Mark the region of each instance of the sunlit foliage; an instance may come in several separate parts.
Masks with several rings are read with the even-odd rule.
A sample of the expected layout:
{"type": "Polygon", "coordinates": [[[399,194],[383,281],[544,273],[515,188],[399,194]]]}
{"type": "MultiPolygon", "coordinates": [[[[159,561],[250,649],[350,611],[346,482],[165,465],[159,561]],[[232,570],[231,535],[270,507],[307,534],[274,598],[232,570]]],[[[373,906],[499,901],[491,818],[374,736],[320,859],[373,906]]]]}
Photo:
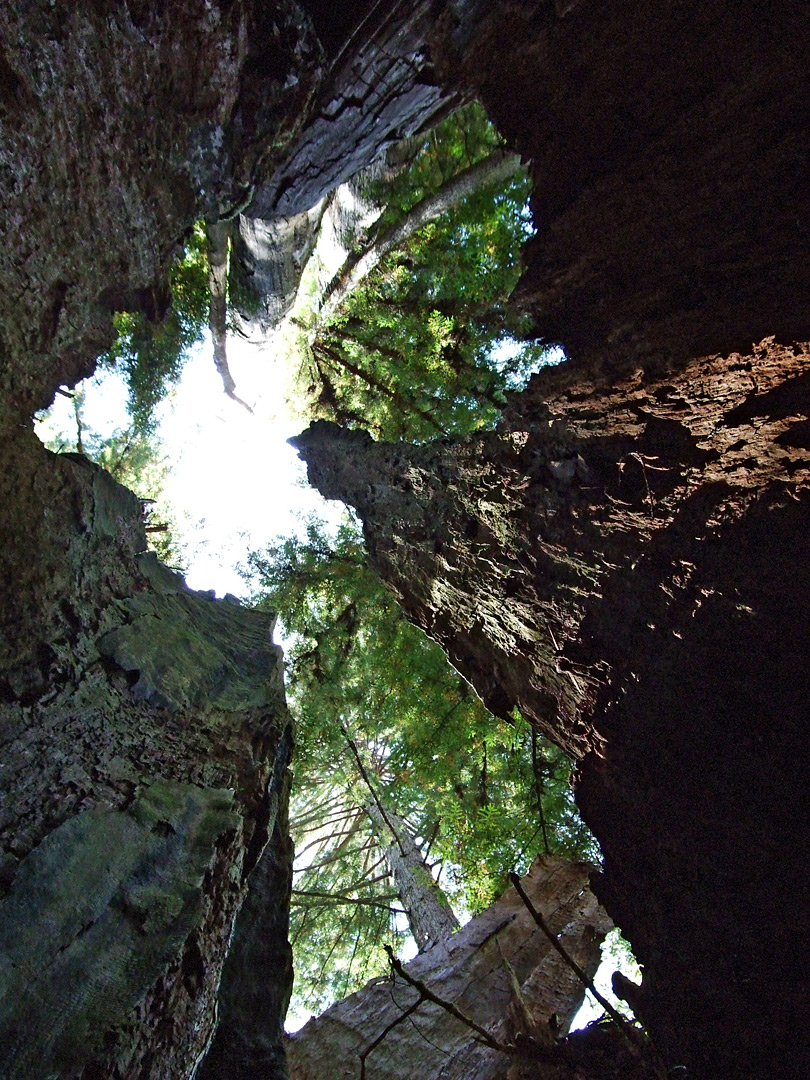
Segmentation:
{"type": "Polygon", "coordinates": [[[289,695],[298,723],[298,750],[293,806],[293,834],[304,856],[295,888],[344,898],[331,905],[324,896],[294,896],[293,935],[298,943],[298,988],[312,1007],[325,1004],[330,992],[347,993],[379,968],[381,944],[394,931],[390,911],[398,904],[381,866],[382,857],[361,807],[369,795],[347,751],[345,730],[365,754],[382,799],[406,820],[432,862],[443,867],[442,883],[461,910],[481,911],[503,891],[510,871],[524,872],[538,853],[550,851],[595,857],[595,844],[577,816],[568,784],[569,762],[518,716],[512,724],[493,717],[435,644],[408,621],[366,563],[362,537],[349,519],[332,539],[313,521],[302,539],[291,538],[250,556],[256,601],[278,611],[291,642],[288,664],[289,695]]]}
{"type": "Polygon", "coordinates": [[[98,359],[102,366],[119,370],[126,376],[129,392],[129,410],[135,430],[144,435],[154,432],[156,424],[156,409],[172,385],[178,381],[191,349],[201,339],[208,322],[209,302],[208,267],[204,226],[197,224],[185,249],[170,271],[171,302],[164,315],[152,322],[143,312],[120,311],[112,317],[118,336],[110,350],[98,359]]]}
{"type": "MultiPolygon", "coordinates": [[[[535,343],[501,353],[498,347],[529,331],[525,320],[507,310],[506,301],[520,276],[520,249],[532,231],[528,208],[529,181],[522,169],[506,182],[482,188],[419,231],[405,246],[391,253],[345,300],[328,325],[318,325],[303,350],[299,386],[309,399],[312,415],[370,429],[377,437],[418,441],[493,424],[505,402],[504,391],[519,385],[544,360],[545,350],[535,343]]],[[[389,225],[403,219],[418,201],[437,190],[457,173],[489,155],[500,141],[480,106],[473,104],[451,116],[429,135],[409,167],[391,179],[370,186],[373,197],[386,207],[371,237],[358,237],[358,246],[369,245],[389,225]]]]}

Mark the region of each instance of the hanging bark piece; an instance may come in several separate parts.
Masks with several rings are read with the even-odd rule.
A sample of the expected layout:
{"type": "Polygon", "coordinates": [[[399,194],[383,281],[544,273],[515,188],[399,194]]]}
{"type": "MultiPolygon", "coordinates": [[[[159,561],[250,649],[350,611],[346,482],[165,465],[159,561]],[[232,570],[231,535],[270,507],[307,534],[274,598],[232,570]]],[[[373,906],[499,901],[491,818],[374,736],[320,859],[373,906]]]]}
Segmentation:
{"type": "MultiPolygon", "coordinates": [[[[388,1033],[365,1059],[366,1080],[424,1080],[472,1077],[483,1080],[505,1078],[511,1062],[504,1054],[479,1044],[470,1028],[436,1005],[425,1001],[405,1022],[393,1023],[419,999],[418,991],[398,978],[376,980],[307,1024],[288,1041],[288,1061],[292,1080],[354,1080],[362,1075],[360,1055],[390,1026],[388,1033]]],[[[515,1040],[520,1011],[514,1008],[513,976],[538,1027],[547,1026],[555,1013],[563,1035],[581,1002],[585,990],[539,929],[512,888],[495,905],[405,965],[408,972],[504,1043],[515,1040]]],[[[598,965],[601,941],[612,925],[587,887],[590,864],[571,864],[557,856],[538,859],[523,882],[536,907],[541,908],[566,949],[591,975],[598,965]]]]}
{"type": "Polygon", "coordinates": [[[211,333],[214,351],[214,364],[221,377],[225,394],[253,415],[251,407],[235,394],[236,385],[230,371],[227,356],[227,325],[228,305],[227,294],[228,266],[231,230],[231,222],[221,221],[207,226],[206,233],[208,248],[209,280],[209,328],[211,333]]]}

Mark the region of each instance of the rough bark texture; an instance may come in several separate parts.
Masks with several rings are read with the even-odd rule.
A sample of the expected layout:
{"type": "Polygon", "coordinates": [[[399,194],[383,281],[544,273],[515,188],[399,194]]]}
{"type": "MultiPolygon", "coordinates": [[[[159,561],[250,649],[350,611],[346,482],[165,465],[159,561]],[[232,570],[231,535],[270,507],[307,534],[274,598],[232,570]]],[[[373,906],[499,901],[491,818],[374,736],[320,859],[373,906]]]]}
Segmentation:
{"type": "Polygon", "coordinates": [[[335,185],[349,179],[373,161],[390,144],[406,138],[448,105],[435,74],[427,43],[437,15],[445,5],[435,5],[427,0],[413,0],[405,4],[364,4],[368,12],[334,56],[330,57],[328,74],[321,87],[312,117],[289,155],[270,178],[257,186],[246,212],[251,217],[266,218],[296,215],[311,209],[335,185]]]}
{"type": "MultiPolygon", "coordinates": [[[[476,89],[516,149],[533,162],[537,228],[520,297],[544,334],[569,346],[571,365],[540,377],[494,436],[412,450],[317,438],[311,447],[344,455],[333,483],[364,507],[375,559],[414,616],[444,644],[498,712],[517,704],[581,759],[577,797],[606,854],[600,894],[647,967],[639,1006],[670,1065],[687,1064],[690,1077],[807,1077],[807,952],[795,930],[808,922],[806,696],[809,622],[807,368],[808,307],[808,52],[810,23],[802,6],[785,0],[761,9],[709,0],[650,5],[638,0],[371,5],[331,15],[325,4],[182,1],[171,5],[105,0],[69,7],[31,0],[0,9],[0,437],[3,442],[0,647],[3,759],[0,789],[4,946],[0,1027],[8,1076],[187,1077],[211,1030],[216,984],[247,874],[271,829],[276,750],[286,725],[266,623],[233,605],[188,592],[145,556],[138,504],[80,458],[48,456],[30,433],[29,414],[88,371],[110,339],[110,312],[121,307],[161,314],[169,258],[195,219],[232,218],[252,200],[253,216],[299,215],[392,139],[426,122],[451,98],[476,89]],[[133,964],[95,961],[108,940],[127,944],[133,964]]],[[[282,865],[270,892],[284,891],[282,865]]]]}
{"type": "Polygon", "coordinates": [[[267,327],[275,326],[292,307],[303,269],[313,249],[324,212],[328,215],[336,208],[328,195],[336,186],[352,180],[417,131],[440,117],[460,96],[440,86],[432,64],[427,43],[440,7],[429,0],[419,0],[406,4],[367,3],[349,6],[341,16],[330,10],[329,20],[315,19],[321,28],[332,23],[331,48],[325,67],[325,78],[295,147],[272,176],[257,183],[251,201],[240,216],[235,247],[235,274],[237,303],[247,321],[267,327]],[[335,24],[342,22],[348,35],[336,48],[335,24]]]}
{"type": "Polygon", "coordinates": [[[292,749],[291,741],[288,737],[280,746],[275,763],[271,795],[276,807],[275,825],[269,842],[251,879],[249,893],[239,913],[222,975],[218,1023],[212,1044],[202,1064],[194,1075],[196,1080],[261,1080],[287,1075],[281,1036],[292,984],[292,956],[288,939],[289,905],[294,853],[289,835],[287,810],[291,775],[287,767],[292,749]]]}
{"type": "MultiPolygon", "coordinates": [[[[226,975],[220,1048],[244,1075],[278,1076],[283,1068],[277,1039],[289,986],[289,956],[285,945],[290,872],[284,801],[288,727],[271,619],[192,591],[148,554],[139,501],[80,456],[46,453],[31,432],[31,411],[50,403],[58,384],[74,385],[112,338],[111,313],[121,308],[160,318],[168,302],[167,265],[194,221],[233,218],[268,176],[301,188],[304,207],[316,185],[328,191],[353,159],[344,146],[359,125],[352,154],[369,161],[397,128],[420,125],[442,96],[415,65],[395,107],[396,84],[408,64],[399,55],[390,95],[347,106],[347,115],[331,125],[344,149],[328,158],[298,153],[325,103],[343,116],[336,57],[352,69],[355,15],[342,17],[321,40],[315,26],[330,27],[321,4],[103,1],[68,8],[43,2],[5,4],[0,12],[0,1059],[4,1078],[188,1078],[211,1038],[220,973],[233,936],[233,975],[226,975]],[[237,971],[257,963],[260,940],[263,1022],[251,1031],[245,1018],[257,1010],[237,971]],[[234,933],[249,877],[271,836],[254,897],[234,933]]],[[[366,41],[364,61],[373,64],[375,46],[366,41]]]]}
{"type": "Polygon", "coordinates": [[[393,175],[402,170],[412,158],[422,140],[416,135],[391,144],[367,166],[332,190],[310,209],[299,214],[264,220],[244,214],[239,215],[230,272],[230,302],[237,313],[244,332],[268,332],[277,326],[294,306],[303,271],[318,244],[321,254],[325,248],[332,260],[334,253],[345,258],[355,241],[357,232],[377,218],[383,208],[372,204],[366,189],[371,181],[393,175]]]}
{"type": "MultiPolygon", "coordinates": [[[[526,1012],[551,1044],[550,1020],[555,1013],[561,1034],[565,1033],[582,1000],[584,988],[541,933],[513,888],[497,904],[405,965],[407,972],[502,1042],[512,1042],[520,1033],[527,1034],[526,1012]],[[514,991],[515,981],[520,988],[522,1006],[514,991]]],[[[307,1024],[287,1042],[291,1080],[353,1080],[361,1075],[361,1054],[420,997],[418,992],[399,975],[374,981],[307,1024]]],[[[409,1080],[417,1074],[425,1080],[450,1080],[474,1077],[478,1080],[505,1080],[515,1061],[506,1055],[479,1044],[470,1028],[431,1002],[423,1002],[411,1016],[395,1026],[364,1060],[367,1080],[409,1080]]],[[[601,941],[612,925],[587,887],[589,866],[551,857],[537,861],[523,883],[528,894],[570,954],[592,975],[599,963],[601,941]]],[[[534,1062],[529,1070],[533,1076],[570,1076],[574,1073],[541,1073],[534,1062]]]]}
{"type": "Polygon", "coordinates": [[[676,380],[638,377],[604,389],[567,380],[564,369],[539,374],[496,433],[416,448],[374,443],[369,437],[318,423],[299,439],[313,480],[328,497],[340,496],[359,508],[374,565],[394,589],[407,611],[444,646],[495,712],[507,717],[514,705],[581,762],[577,787],[580,806],[603,847],[606,871],[598,893],[630,938],[646,972],[641,1009],[672,1063],[687,1061],[697,1074],[750,1075],[776,1054],[790,1076],[807,1058],[799,1021],[806,977],[787,943],[798,910],[806,914],[807,773],[800,747],[805,691],[794,675],[810,660],[808,554],[808,348],[781,348],[768,341],[751,356],[695,362],[676,380]]]}
{"type": "Polygon", "coordinates": [[[785,342],[810,338],[807,304],[810,164],[806,150],[810,103],[805,53],[810,42],[810,23],[802,6],[783,0],[769,6],[767,19],[756,5],[707,0],[650,4],[640,0],[551,4],[548,0],[503,0],[490,6],[466,51],[444,52],[447,35],[438,43],[435,57],[440,74],[479,93],[497,126],[530,166],[535,185],[532,204],[538,231],[526,252],[527,272],[518,299],[536,315],[539,335],[562,343],[577,363],[612,364],[629,371],[639,362],[679,362],[717,352],[746,354],[752,343],[778,331],[785,342]]]}
{"type": "Polygon", "coordinates": [[[3,852],[1,913],[0,1028],[4,1077],[33,1080],[37,1077],[176,1077],[189,1075],[210,1037],[224,952],[252,869],[276,820],[272,763],[287,722],[278,649],[271,644],[272,618],[192,591],[147,552],[139,500],[79,455],[50,455],[28,431],[6,442],[3,476],[3,672],[0,716],[3,750],[0,844],[3,852]],[[25,541],[29,558],[15,558],[25,541]]]}
{"type": "Polygon", "coordinates": [[[206,6],[201,0],[185,0],[168,10],[137,2],[125,4],[102,1],[68,10],[46,4],[5,5],[0,13],[0,32],[4,41],[0,194],[4,208],[0,254],[0,275],[6,284],[0,300],[0,379],[4,408],[24,417],[50,403],[54,386],[90,373],[94,357],[111,341],[110,312],[124,306],[158,314],[166,301],[164,277],[169,257],[196,218],[226,215],[243,203],[270,143],[278,155],[290,141],[321,73],[322,51],[303,11],[291,0],[275,5],[267,16],[251,3],[206,6]]]}

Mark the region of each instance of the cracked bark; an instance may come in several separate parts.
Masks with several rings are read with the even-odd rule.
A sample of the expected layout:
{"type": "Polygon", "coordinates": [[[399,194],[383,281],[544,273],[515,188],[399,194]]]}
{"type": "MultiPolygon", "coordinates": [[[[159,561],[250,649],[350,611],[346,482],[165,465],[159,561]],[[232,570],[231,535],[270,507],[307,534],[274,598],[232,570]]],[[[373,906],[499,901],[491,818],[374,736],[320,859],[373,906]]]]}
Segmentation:
{"type": "Polygon", "coordinates": [[[797,1033],[800,981],[786,943],[795,913],[806,908],[806,890],[783,865],[804,865],[808,833],[785,818],[807,806],[795,718],[803,714],[802,693],[791,676],[810,658],[807,530],[810,466],[805,417],[810,414],[810,348],[764,342],[749,356],[707,357],[664,379],[641,371],[622,381],[580,382],[575,367],[546,370],[512,401],[499,431],[420,447],[374,443],[369,436],[319,422],[295,440],[321,493],[353,504],[362,516],[371,561],[411,617],[441,644],[495,712],[507,717],[514,705],[578,760],[577,799],[606,856],[598,894],[630,938],[645,971],[641,1012],[671,1065],[687,1062],[693,1075],[755,1076],[770,1060],[797,1077],[807,1059],[807,1042],[797,1033]],[[771,803],[771,784],[783,791],[785,803],[771,803]],[[711,880],[710,889],[677,883],[711,880]],[[767,971],[767,989],[752,975],[767,971]]]}
{"type": "MultiPolygon", "coordinates": [[[[298,214],[402,131],[414,130],[451,101],[478,89],[509,142],[533,164],[537,231],[519,296],[544,336],[567,343],[572,365],[543,377],[497,437],[461,453],[448,444],[395,478],[429,495],[435,465],[438,536],[404,510],[378,548],[406,602],[445,643],[498,710],[516,701],[581,757],[578,797],[606,852],[603,894],[648,968],[640,1001],[670,1061],[701,1075],[806,1077],[808,1056],[803,1016],[807,964],[795,938],[806,911],[807,774],[802,733],[808,616],[805,353],[785,346],[808,337],[808,22],[797,4],[773,4],[767,16],[712,0],[671,5],[521,3],[381,6],[359,27],[350,13],[324,48],[312,27],[330,22],[321,3],[145,5],[98,0],[91,6],[6,5],[0,12],[4,51],[0,66],[0,192],[4,209],[0,255],[0,426],[4,443],[0,667],[4,750],[1,884],[6,892],[39,842],[74,843],[71,821],[99,812],[98,830],[117,828],[141,844],[140,799],[159,781],[214,791],[231,788],[244,824],[213,839],[195,929],[123,1022],[101,1025],[110,1037],[89,1075],[182,1076],[208,1030],[225,941],[244,886],[238,866],[255,859],[269,811],[261,793],[278,734],[275,721],[218,706],[197,723],[217,679],[190,680],[186,693],[147,656],[150,678],[97,651],[97,641],[126,625],[148,626],[161,596],[177,633],[193,609],[211,632],[206,603],[156,583],[140,563],[138,517],[75,458],[51,459],[32,440],[28,418],[63,383],[74,384],[110,340],[109,312],[159,307],[171,254],[195,219],[232,217],[254,197],[253,215],[298,214]],[[752,351],[749,343],[774,334],[777,341],[752,351]],[[365,86],[343,95],[359,69],[365,86]],[[158,702],[180,695],[176,712],[158,702]]],[[[124,908],[141,921],[161,914],[129,889],[124,908]]],[[[163,807],[152,849],[167,854],[172,815],[163,807]]],[[[126,640],[108,641],[124,657],[126,640]]]]}
{"type": "MultiPolygon", "coordinates": [[[[512,1042],[530,1023],[552,1043],[548,1021],[555,1013],[564,1035],[583,998],[584,988],[539,930],[512,888],[498,902],[451,935],[446,936],[406,965],[406,971],[490,1032],[499,1042],[512,1042]]],[[[361,1075],[361,1054],[418,1000],[418,992],[401,978],[377,979],[310,1022],[287,1041],[291,1080],[354,1080],[361,1075]]],[[[465,1025],[434,1004],[425,1001],[408,1019],[395,1025],[366,1057],[365,1074],[368,1080],[406,1080],[417,1070],[427,1080],[448,1080],[474,1076],[479,1080],[504,1080],[517,1065],[505,1055],[481,1045],[465,1025]]],[[[599,962],[599,945],[611,925],[587,886],[589,864],[572,864],[555,856],[537,860],[523,883],[536,906],[544,911],[567,950],[592,974],[599,962]]],[[[576,1072],[562,1063],[549,1076],[573,1080],[576,1072]]],[[[544,1076],[533,1062],[531,1075],[544,1076]]]]}

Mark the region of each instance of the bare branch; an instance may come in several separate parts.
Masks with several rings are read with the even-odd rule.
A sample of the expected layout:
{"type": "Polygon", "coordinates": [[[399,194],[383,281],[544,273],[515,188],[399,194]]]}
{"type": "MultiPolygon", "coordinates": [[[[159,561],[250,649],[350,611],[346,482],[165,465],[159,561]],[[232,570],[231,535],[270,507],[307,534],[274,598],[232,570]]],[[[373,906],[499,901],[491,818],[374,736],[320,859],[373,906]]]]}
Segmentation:
{"type": "Polygon", "coordinates": [[[450,1002],[441,998],[428,988],[426,984],[407,973],[403,965],[395,956],[390,946],[385,945],[385,950],[388,955],[393,970],[406,982],[413,986],[420,993],[420,1000],[427,1000],[440,1007],[473,1031],[485,1045],[492,1049],[505,1054],[512,1054],[515,1048],[508,1044],[502,1044],[488,1032],[450,1002]]]}
{"type": "Polygon", "coordinates": [[[634,1053],[639,1050],[639,1031],[618,1012],[597,989],[593,981],[576,961],[572,958],[559,941],[557,935],[550,929],[542,915],[537,911],[525,891],[518,875],[513,872],[509,874],[510,881],[537,925],[564,961],[617,1025],[634,1053]]]}
{"type": "Polygon", "coordinates": [[[410,1016],[421,1004],[425,998],[421,997],[405,1010],[396,1019],[386,1026],[380,1034],[364,1051],[360,1053],[359,1058],[361,1065],[360,1076],[360,1080],[365,1080],[366,1057],[383,1041],[392,1030],[410,1016]]]}

